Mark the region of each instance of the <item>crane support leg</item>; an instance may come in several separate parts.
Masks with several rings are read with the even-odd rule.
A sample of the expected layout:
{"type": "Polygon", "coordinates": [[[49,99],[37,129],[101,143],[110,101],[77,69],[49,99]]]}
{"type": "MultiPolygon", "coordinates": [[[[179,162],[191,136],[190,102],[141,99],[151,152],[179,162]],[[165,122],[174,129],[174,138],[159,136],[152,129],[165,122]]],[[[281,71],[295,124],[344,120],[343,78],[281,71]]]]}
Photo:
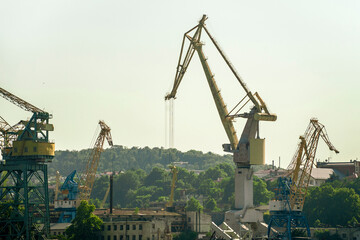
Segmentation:
{"type": "Polygon", "coordinates": [[[253,172],[251,168],[245,168],[237,167],[235,171],[235,208],[238,209],[245,209],[251,207],[253,207],[253,176],[253,172]]]}
{"type": "Polygon", "coordinates": [[[38,164],[31,162],[21,162],[14,164],[0,164],[0,187],[2,193],[0,197],[1,206],[0,207],[0,215],[5,217],[0,218],[0,239],[47,239],[46,237],[49,233],[50,226],[49,219],[48,185],[47,172],[47,165],[43,164],[38,164]],[[5,185],[7,179],[11,180],[5,185]],[[7,174],[1,174],[5,171],[7,174]]]}

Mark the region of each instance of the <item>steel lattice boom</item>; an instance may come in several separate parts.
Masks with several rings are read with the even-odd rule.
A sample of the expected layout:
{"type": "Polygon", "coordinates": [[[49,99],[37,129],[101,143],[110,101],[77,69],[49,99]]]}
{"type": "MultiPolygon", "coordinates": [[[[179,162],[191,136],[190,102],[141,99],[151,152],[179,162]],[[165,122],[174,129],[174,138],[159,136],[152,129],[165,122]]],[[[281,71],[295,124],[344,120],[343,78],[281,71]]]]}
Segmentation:
{"type": "Polygon", "coordinates": [[[268,235],[269,239],[291,239],[291,233],[293,229],[300,228],[305,229],[309,238],[310,236],[310,231],[305,217],[302,213],[303,208],[312,170],[314,165],[314,161],[320,137],[325,141],[331,151],[338,153],[340,152],[334,147],[330,141],[325,128],[317,119],[312,118],[306,130],[304,135],[300,136],[300,142],[293,158],[288,167],[289,173],[289,178],[279,178],[279,186],[276,193],[275,200],[270,201],[269,205],[271,216],[268,231],[268,235]],[[277,228],[282,230],[276,234],[270,229],[277,228]]]}
{"type": "Polygon", "coordinates": [[[113,146],[112,138],[111,136],[110,127],[107,126],[104,121],[99,121],[99,124],[101,128],[101,130],[97,138],[89,159],[86,166],[86,170],[83,182],[80,187],[80,197],[78,197],[82,200],[89,200],[92,189],[95,179],[95,177],[101,153],[103,150],[103,145],[106,138],[108,143],[111,146],[113,146]]]}

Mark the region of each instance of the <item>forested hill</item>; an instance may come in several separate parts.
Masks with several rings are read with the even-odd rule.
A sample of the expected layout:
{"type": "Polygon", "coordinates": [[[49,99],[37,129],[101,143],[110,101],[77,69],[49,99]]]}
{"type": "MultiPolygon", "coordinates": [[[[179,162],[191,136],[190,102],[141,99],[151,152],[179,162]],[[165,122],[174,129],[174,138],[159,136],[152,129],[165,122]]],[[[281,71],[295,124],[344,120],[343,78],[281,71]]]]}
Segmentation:
{"type": "MultiPolygon", "coordinates": [[[[185,162],[189,163],[181,166],[192,170],[205,170],[218,164],[223,163],[228,163],[232,164],[232,155],[228,154],[224,155],[220,155],[209,152],[207,154],[200,151],[192,150],[186,152],[182,152],[175,149],[153,148],[146,147],[142,148],[136,147],[129,148],[118,145],[115,146],[104,150],[101,155],[98,170],[98,172],[127,170],[132,169],[142,169],[149,172],[155,167],[167,168],[168,165],[174,162],[185,162]]],[[[53,163],[48,164],[48,171],[50,176],[55,174],[56,170],[60,172],[62,176],[65,176],[74,170],[81,171],[84,167],[91,153],[91,149],[76,151],[61,150],[55,152],[55,157],[52,162],[53,163]]]]}

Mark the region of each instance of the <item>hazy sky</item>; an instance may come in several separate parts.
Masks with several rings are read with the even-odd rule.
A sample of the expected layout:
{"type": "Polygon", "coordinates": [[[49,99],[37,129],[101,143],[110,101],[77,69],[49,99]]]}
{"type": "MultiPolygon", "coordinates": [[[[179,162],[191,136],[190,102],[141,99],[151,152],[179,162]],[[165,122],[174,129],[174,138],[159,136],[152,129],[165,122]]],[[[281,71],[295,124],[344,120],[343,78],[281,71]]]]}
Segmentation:
{"type": "MultiPolygon", "coordinates": [[[[313,1],[195,1],[91,1],[0,1],[0,86],[52,114],[55,130],[51,135],[58,150],[76,150],[90,147],[99,119],[103,120],[111,127],[114,144],[130,147],[137,146],[161,147],[165,145],[165,108],[164,95],[171,89],[183,34],[197,24],[203,14],[208,14],[207,27],[217,40],[252,92],[259,92],[271,111],[278,115],[278,121],[261,123],[260,136],[266,138],[266,163],[282,158],[282,167],[287,166],[295,151],[299,135],[303,134],[311,117],[315,117],[326,126],[331,141],[341,152],[337,155],[330,152],[321,140],[316,158],[323,160],[331,156],[331,161],[345,161],[360,158],[359,124],[360,114],[359,102],[360,54],[360,2],[323,0],[313,1]]],[[[195,56],[181,84],[175,103],[175,147],[183,151],[192,149],[222,153],[222,144],[228,142],[220,121],[198,58],[195,56]]],[[[246,94],[221,60],[208,39],[204,38],[204,51],[229,109],[246,94]]],[[[1,114],[11,125],[31,114],[0,98],[1,114]]],[[[239,136],[244,125],[244,120],[239,119],[235,126],[239,136]]]]}

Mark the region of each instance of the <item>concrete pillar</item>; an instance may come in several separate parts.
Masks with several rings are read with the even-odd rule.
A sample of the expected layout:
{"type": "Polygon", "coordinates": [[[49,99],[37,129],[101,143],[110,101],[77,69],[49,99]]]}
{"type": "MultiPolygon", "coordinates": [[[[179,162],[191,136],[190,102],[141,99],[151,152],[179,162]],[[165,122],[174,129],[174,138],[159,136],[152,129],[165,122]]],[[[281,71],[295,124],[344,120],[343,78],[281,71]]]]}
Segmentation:
{"type": "Polygon", "coordinates": [[[251,207],[253,207],[253,172],[251,168],[241,168],[237,167],[235,170],[235,209],[243,209],[251,207]]]}

